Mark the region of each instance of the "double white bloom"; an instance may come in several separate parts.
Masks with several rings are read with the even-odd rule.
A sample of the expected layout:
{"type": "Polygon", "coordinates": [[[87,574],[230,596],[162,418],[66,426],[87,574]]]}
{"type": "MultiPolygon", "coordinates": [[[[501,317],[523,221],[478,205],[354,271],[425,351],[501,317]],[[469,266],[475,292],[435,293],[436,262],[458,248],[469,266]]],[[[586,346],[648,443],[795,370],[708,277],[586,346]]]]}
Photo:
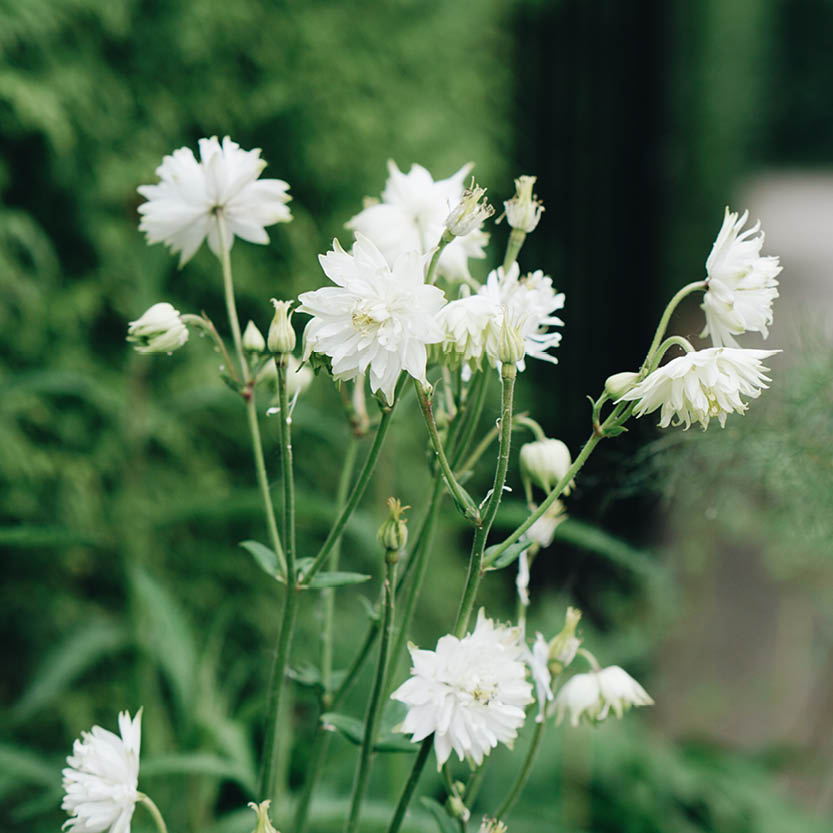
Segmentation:
{"type": "Polygon", "coordinates": [[[610,666],[598,671],[576,674],[561,688],[555,699],[553,706],[559,725],[568,713],[570,722],[575,728],[583,717],[593,721],[603,721],[612,709],[618,718],[622,718],[623,713],[632,706],[642,706],[653,705],[654,701],[640,684],[619,666],[610,666]]]}
{"type": "Polygon", "coordinates": [[[270,240],[264,227],[279,222],[288,222],[292,217],[286,204],[291,198],[287,193],[289,186],[285,181],[276,179],[258,179],[267,163],[260,158],[260,149],[244,151],[226,135],[221,144],[216,137],[199,139],[200,161],[196,159],[190,148],[182,147],[165,157],[155,172],[160,180],[159,184],[140,186],[137,191],[148,200],[137,209],[142,215],[140,230],[145,232],[149,243],[163,242],[174,253],[180,252],[179,267],[183,266],[196,252],[207,236],[209,248],[219,257],[221,250],[221,223],[226,248],[230,250],[235,236],[254,243],[265,244],[270,240]]]}
{"type": "Polygon", "coordinates": [[[138,794],[137,790],[141,733],[141,708],[132,720],[128,712],[121,712],[118,717],[120,737],[96,725],[74,742],[73,753],[67,759],[68,767],[63,770],[63,786],[65,793],[62,806],[72,817],[65,822],[64,827],[75,833],[128,833],[138,794]]]}
{"type": "Polygon", "coordinates": [[[741,397],[757,398],[770,380],[765,374],[768,370],[760,361],[778,352],[724,347],[693,351],[671,361],[657,369],[622,396],[622,400],[638,400],[634,413],[638,417],[661,408],[660,427],[667,427],[674,420],[675,425],[684,424],[686,429],[694,422],[699,422],[705,431],[711,418],[717,418],[722,428],[729,413],[744,413],[748,407],[741,397]]]}
{"type": "Polygon", "coordinates": [[[708,286],[702,306],[707,321],[701,336],[711,335],[714,347],[738,347],[734,336],[749,331],[761,332],[766,339],[772,319],[772,303],[778,295],[776,276],[782,271],[778,257],[759,255],[764,241],[764,234],[760,229],[760,222],[741,233],[748,218],[748,210],[738,220],[738,214],[729,211],[727,206],[723,223],[706,263],[708,286]]]}
{"type": "Polygon", "coordinates": [[[441,340],[442,334],[436,315],[446,302],[442,290],[424,283],[424,257],[414,251],[401,255],[391,269],[382,254],[370,240],[359,234],[352,251],[348,254],[335,239],[332,252],[318,257],[323,270],[336,285],[300,294],[298,311],[313,315],[304,332],[305,358],[315,351],[331,357],[333,377],[339,380],[351,380],[368,370],[371,391],[381,390],[389,403],[393,402],[395,384],[403,369],[426,386],[427,345],[441,340]]]}
{"type": "Polygon", "coordinates": [[[189,336],[188,330],[181,318],[179,312],[169,303],[163,302],[152,305],[138,320],[129,323],[127,341],[133,343],[137,351],[141,353],[160,352],[170,353],[186,343],[189,336]]]}
{"type": "Polygon", "coordinates": [[[442,636],[433,652],[409,645],[413,665],[410,678],[390,696],[410,707],[399,730],[412,736],[412,741],[419,742],[433,733],[438,769],[445,763],[453,749],[461,760],[466,756],[479,766],[486,754],[500,742],[511,745],[525,719],[524,707],[533,701],[531,685],[527,682],[524,661],[526,646],[522,643],[518,629],[496,625],[480,610],[474,631],[461,639],[451,635],[442,636]]]}
{"type": "MultiPolygon", "coordinates": [[[[392,160],[388,162],[389,176],[380,202],[370,205],[349,220],[346,227],[370,239],[382,253],[391,267],[402,254],[416,250],[423,254],[431,252],[441,239],[449,213],[460,203],[464,193],[464,180],[473,165],[465,165],[449,178],[435,181],[424,167],[415,163],[407,174],[399,170],[392,160]]],[[[453,279],[469,278],[468,258],[485,258],[484,246],[488,241],[488,234],[482,231],[479,222],[476,228],[456,238],[444,248],[438,263],[439,272],[453,279]]]]}

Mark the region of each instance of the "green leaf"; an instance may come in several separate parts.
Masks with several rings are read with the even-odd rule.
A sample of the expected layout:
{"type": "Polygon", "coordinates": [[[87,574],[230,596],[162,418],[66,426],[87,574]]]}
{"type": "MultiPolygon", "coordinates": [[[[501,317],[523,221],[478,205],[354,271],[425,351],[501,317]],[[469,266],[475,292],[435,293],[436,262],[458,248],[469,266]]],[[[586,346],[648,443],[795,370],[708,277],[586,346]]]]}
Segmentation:
{"type": "Polygon", "coordinates": [[[176,755],[162,756],[143,760],[141,768],[142,777],[155,777],[177,775],[206,775],[236,782],[250,792],[254,790],[253,776],[236,762],[208,753],[185,753],[176,755]]]}
{"type": "Polygon", "coordinates": [[[285,578],[280,572],[277,554],[270,548],[259,542],[252,540],[247,540],[240,543],[240,546],[249,552],[252,556],[257,564],[266,574],[280,582],[285,583],[285,578]]]}
{"type": "MultiPolygon", "coordinates": [[[[364,722],[350,716],[331,712],[320,715],[320,719],[325,729],[338,731],[344,738],[356,745],[361,745],[364,737],[364,722]]],[[[386,733],[378,737],[374,746],[374,751],[382,753],[388,752],[401,753],[415,752],[417,747],[403,735],[386,733]]]]}
{"type": "Polygon", "coordinates": [[[344,585],[349,585],[361,583],[371,579],[370,575],[360,573],[332,571],[330,572],[317,573],[304,588],[309,589],[320,589],[344,585]]]}
{"type": "Polygon", "coordinates": [[[519,541],[510,545],[501,553],[497,555],[500,544],[489,547],[484,553],[484,562],[488,570],[497,570],[505,568],[517,560],[518,556],[531,545],[531,541],[519,541]]]}
{"type": "Polygon", "coordinates": [[[13,720],[21,721],[60,698],[71,686],[74,681],[104,657],[125,648],[129,641],[127,633],[123,626],[113,621],[102,620],[89,623],[74,631],[71,635],[48,654],[28,688],[14,707],[11,715],[13,720]]]}
{"type": "Polygon", "coordinates": [[[459,828],[456,823],[441,804],[432,798],[426,796],[422,796],[419,801],[428,811],[437,823],[440,833],[459,833],[459,828]]]}

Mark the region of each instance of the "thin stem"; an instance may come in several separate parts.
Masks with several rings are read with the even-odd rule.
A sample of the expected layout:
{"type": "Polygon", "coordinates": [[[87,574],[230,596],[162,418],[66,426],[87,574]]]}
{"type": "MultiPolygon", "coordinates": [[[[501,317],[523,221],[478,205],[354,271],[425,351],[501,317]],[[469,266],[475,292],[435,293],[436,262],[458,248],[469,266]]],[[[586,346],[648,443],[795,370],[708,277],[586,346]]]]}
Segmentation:
{"type": "Polygon", "coordinates": [[[284,602],[284,612],[271,679],[267,711],[267,725],[264,742],[260,787],[261,796],[274,797],[276,807],[278,803],[277,787],[274,782],[279,750],[278,724],[281,698],[290,653],[297,610],[298,589],[296,583],[295,554],[295,509],[291,435],[291,419],[289,411],[286,371],[282,361],[276,361],[280,403],[280,419],[281,453],[285,513],[286,595],[284,602]]]}
{"type": "Polygon", "coordinates": [[[478,374],[469,386],[463,417],[465,421],[464,426],[460,431],[459,438],[455,446],[452,446],[453,450],[451,461],[453,470],[457,468],[462,457],[467,451],[480,419],[483,408],[488,387],[489,371],[478,371],[478,374]]]}
{"type": "Polygon", "coordinates": [[[652,361],[648,366],[649,373],[656,369],[667,351],[673,346],[679,346],[687,353],[695,351],[693,345],[684,337],[678,335],[674,335],[665,339],[658,348],[652,361]]]}
{"type": "Polygon", "coordinates": [[[525,415],[517,414],[514,419],[515,426],[522,426],[528,428],[533,434],[536,441],[542,441],[547,439],[546,435],[539,423],[533,419],[525,415]]]}
{"type": "Polygon", "coordinates": [[[204,312],[202,315],[184,314],[180,316],[183,322],[200,328],[209,334],[214,341],[223,358],[226,367],[233,380],[239,384],[241,383],[237,370],[232,362],[224,342],[220,336],[215,326],[204,312]]]}
{"type": "Polygon", "coordinates": [[[535,732],[523,764],[509,793],[494,815],[494,819],[503,819],[515,803],[527,781],[533,766],[542,741],[546,724],[546,720],[542,720],[536,724],[535,732]]]}
{"type": "Polygon", "coordinates": [[[376,431],[373,443],[358,478],[348,499],[333,525],[324,543],[310,566],[299,579],[300,584],[306,584],[319,571],[338,540],[349,519],[362,497],[372,475],[382,446],[391,422],[393,411],[400,398],[402,388],[407,377],[404,373],[397,383],[393,404],[387,407],[384,411],[376,431]]]}
{"type": "Polygon", "coordinates": [[[308,813],[314,789],[321,771],[322,765],[326,757],[332,733],[324,730],[319,720],[312,743],[306,776],[301,796],[296,807],[293,829],[294,833],[301,833],[305,830],[308,817],[308,813]]]}
{"type": "Polygon", "coordinates": [[[502,393],[502,405],[500,421],[500,441],[498,457],[491,494],[483,514],[482,524],[475,530],[467,577],[454,628],[454,634],[461,639],[466,631],[482,575],[483,557],[486,541],[499,507],[508,468],[509,455],[511,443],[514,388],[517,370],[513,363],[503,363],[501,369],[502,393]]]}
{"type": "Polygon", "coordinates": [[[669,323],[671,316],[678,305],[687,295],[700,290],[705,290],[709,284],[706,280],[702,280],[688,284],[680,289],[671,299],[663,312],[652,342],[642,366],[641,370],[645,370],[650,364],[654,354],[662,341],[669,323]]]}
{"type": "Polygon", "coordinates": [[[455,237],[445,230],[433,254],[427,270],[425,284],[434,284],[436,280],[436,274],[439,260],[442,253],[445,248],[455,237]]]}
{"type": "Polygon", "coordinates": [[[498,436],[499,432],[498,426],[493,426],[483,437],[476,447],[462,465],[456,467],[460,475],[471,470],[498,436]]]}
{"type": "Polygon", "coordinates": [[[398,803],[393,817],[386,833],[398,833],[409,804],[433,745],[433,735],[429,735],[422,743],[398,803]]]}
{"type": "Polygon", "coordinates": [[[383,618],[378,663],[365,718],[365,729],[358,766],[354,782],[349,815],[344,828],[345,833],[355,833],[358,827],[362,802],[366,791],[372,763],[373,751],[381,715],[381,707],[386,678],[389,648],[393,633],[395,580],[398,553],[387,551],[385,562],[385,577],[383,583],[383,618]]]}
{"type": "Polygon", "coordinates": [[[415,379],[414,385],[435,454],[447,486],[459,509],[469,521],[476,524],[480,523],[479,511],[473,500],[457,481],[452,471],[445,453],[433,415],[432,407],[419,381],[415,379]]]}
{"type": "Polygon", "coordinates": [[[226,305],[236,351],[241,368],[244,381],[248,382],[250,378],[249,370],[242,344],[242,337],[236,307],[230,260],[230,251],[227,241],[227,234],[225,222],[221,208],[216,208],[216,216],[221,254],[220,258],[222,267],[226,305]]]}
{"type": "Polygon", "coordinates": [[[139,792],[137,794],[137,800],[146,807],[153,819],[160,833],[167,833],[167,827],[160,811],[150,797],[143,793],[139,792]]]}
{"type": "Polygon", "coordinates": [[[522,246],[526,237],[526,233],[521,229],[517,228],[513,228],[509,236],[503,266],[504,274],[508,271],[516,260],[522,246]]]}

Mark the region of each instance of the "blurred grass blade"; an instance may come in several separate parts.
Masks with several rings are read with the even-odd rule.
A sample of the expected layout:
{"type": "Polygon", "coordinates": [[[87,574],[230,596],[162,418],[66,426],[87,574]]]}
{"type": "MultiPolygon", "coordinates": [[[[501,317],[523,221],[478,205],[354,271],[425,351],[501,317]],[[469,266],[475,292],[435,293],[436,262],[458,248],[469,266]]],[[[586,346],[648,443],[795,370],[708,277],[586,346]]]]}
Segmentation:
{"type": "Polygon", "coordinates": [[[148,778],[177,775],[206,775],[236,782],[252,795],[256,792],[254,775],[236,762],[216,755],[205,753],[185,753],[173,755],[149,758],[142,761],[141,775],[148,778]]]}
{"type": "Polygon", "coordinates": [[[598,554],[615,563],[642,574],[658,573],[660,569],[659,565],[646,553],[588,523],[572,518],[568,518],[556,528],[555,540],[565,541],[581,548],[598,554]]]}
{"type": "Polygon", "coordinates": [[[459,829],[456,823],[441,804],[432,798],[426,796],[422,796],[419,801],[428,811],[436,822],[439,829],[440,833],[459,833],[459,829]]]}
{"type": "Polygon", "coordinates": [[[370,575],[352,572],[345,572],[333,571],[316,574],[308,584],[303,587],[307,589],[321,589],[338,586],[362,583],[371,579],[370,575]]]}

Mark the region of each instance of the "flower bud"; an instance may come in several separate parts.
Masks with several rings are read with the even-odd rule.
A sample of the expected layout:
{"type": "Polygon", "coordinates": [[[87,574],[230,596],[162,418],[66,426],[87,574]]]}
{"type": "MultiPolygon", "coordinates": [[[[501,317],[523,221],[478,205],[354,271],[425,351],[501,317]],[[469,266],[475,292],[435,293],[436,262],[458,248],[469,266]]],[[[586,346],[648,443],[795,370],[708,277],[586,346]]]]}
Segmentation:
{"type": "Polygon", "coordinates": [[[378,530],[378,539],[386,551],[397,553],[406,547],[408,535],[407,528],[407,519],[401,516],[410,506],[403,506],[398,499],[391,497],[386,501],[390,511],[387,517],[378,530]]]}
{"type": "Polygon", "coordinates": [[[266,800],[258,804],[249,801],[248,807],[254,810],[257,815],[257,821],[253,833],[279,833],[270,820],[268,812],[271,801],[266,800]]]}
{"type": "Polygon", "coordinates": [[[533,231],[539,223],[541,214],[544,210],[543,206],[531,192],[537,177],[531,176],[522,176],[515,180],[516,188],[516,195],[510,200],[504,202],[505,214],[509,225],[526,233],[533,231]]]}
{"type": "Polygon", "coordinates": [[[612,400],[616,401],[636,385],[639,380],[639,374],[635,372],[620,372],[607,378],[605,385],[605,391],[612,400]]]}
{"type": "Polygon", "coordinates": [[[277,354],[292,353],[296,343],[296,335],[291,323],[292,312],[291,307],[292,301],[278,301],[272,297],[271,301],[275,309],[275,313],[269,329],[267,343],[270,352],[277,354]]]}
{"type": "Polygon", "coordinates": [[[523,359],[525,354],[525,343],[519,327],[513,325],[506,314],[501,326],[498,342],[497,358],[503,364],[515,364],[523,359]]]}
{"type": "Polygon", "coordinates": [[[242,342],[244,350],[254,353],[262,353],[265,349],[266,343],[262,334],[252,320],[249,320],[243,334],[242,342]]]}
{"type": "MultiPolygon", "coordinates": [[[[572,463],[570,452],[567,446],[561,441],[557,439],[547,438],[522,445],[520,452],[520,465],[522,477],[529,480],[537,485],[546,492],[550,492],[561,480],[567,473],[572,463]]],[[[568,494],[572,485],[568,484],[563,493],[568,494]]]]}
{"type": "Polygon", "coordinates": [[[576,628],[581,618],[581,612],[578,608],[568,607],[565,618],[565,624],[561,632],[552,639],[549,646],[549,660],[551,672],[555,675],[559,674],[573,661],[582,641],[575,636],[576,628]]]}
{"type": "Polygon", "coordinates": [[[139,353],[165,352],[169,354],[186,343],[188,339],[188,329],[181,319],[178,311],[171,304],[164,302],[153,305],[138,319],[129,323],[127,341],[133,343],[139,353]]]}
{"type": "Polygon", "coordinates": [[[477,186],[472,178],[472,184],[464,191],[461,201],[451,211],[445,221],[445,226],[449,233],[457,237],[465,236],[481,226],[483,222],[494,214],[495,210],[487,201],[480,202],[487,190],[477,186]]]}

